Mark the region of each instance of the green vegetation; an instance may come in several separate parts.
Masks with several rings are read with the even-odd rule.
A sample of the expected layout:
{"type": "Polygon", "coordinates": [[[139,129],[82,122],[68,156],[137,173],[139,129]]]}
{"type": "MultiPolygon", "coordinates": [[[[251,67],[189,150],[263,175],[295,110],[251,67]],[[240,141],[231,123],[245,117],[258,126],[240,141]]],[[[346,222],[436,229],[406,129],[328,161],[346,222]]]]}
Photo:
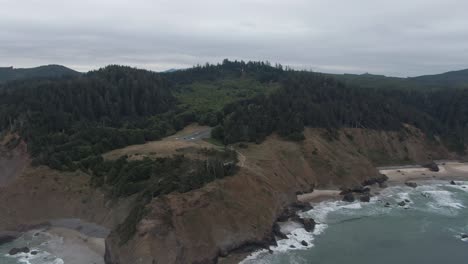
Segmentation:
{"type": "Polygon", "coordinates": [[[42,66],[34,68],[23,68],[16,69],[12,67],[0,67],[0,83],[10,81],[18,80],[22,79],[39,78],[48,78],[71,77],[75,77],[81,74],[80,73],[60,65],[48,65],[46,66],[42,66]]]}
{"type": "Polygon", "coordinates": [[[186,107],[198,113],[220,112],[225,105],[244,99],[252,98],[260,94],[267,94],[275,90],[280,86],[276,83],[260,83],[259,81],[252,79],[228,79],[226,80],[219,80],[208,82],[198,82],[188,85],[181,85],[176,91],[175,96],[179,99],[182,104],[182,107],[186,107]]]}
{"type": "Polygon", "coordinates": [[[454,71],[441,74],[423,76],[406,78],[390,77],[381,75],[365,74],[360,75],[352,74],[327,74],[330,76],[342,82],[349,87],[355,87],[377,89],[403,89],[407,90],[411,89],[429,91],[429,90],[446,89],[460,89],[468,88],[468,70],[461,70],[459,71],[454,71]]]}
{"type": "Polygon", "coordinates": [[[212,149],[203,149],[198,151],[204,156],[204,159],[189,159],[182,155],[176,155],[172,157],[158,158],[154,160],[147,158],[140,160],[128,160],[126,156],[113,161],[104,161],[101,156],[91,157],[81,163],[82,169],[89,172],[92,176],[92,184],[97,187],[101,187],[107,190],[114,197],[124,197],[137,194],[136,202],[131,212],[124,222],[118,227],[118,231],[122,244],[129,240],[136,230],[136,225],[145,214],[145,207],[154,197],[175,192],[185,192],[202,187],[206,183],[232,175],[236,170],[237,157],[235,152],[227,149],[220,151],[212,149]]]}

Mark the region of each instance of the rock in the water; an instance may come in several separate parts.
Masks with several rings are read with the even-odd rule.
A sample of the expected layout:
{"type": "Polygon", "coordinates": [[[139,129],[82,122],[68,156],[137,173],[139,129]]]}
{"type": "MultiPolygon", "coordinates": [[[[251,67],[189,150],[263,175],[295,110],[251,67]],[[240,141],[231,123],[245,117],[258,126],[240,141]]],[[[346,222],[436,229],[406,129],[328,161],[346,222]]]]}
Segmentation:
{"type": "Polygon", "coordinates": [[[468,234],[461,234],[461,238],[464,239],[468,239],[468,234]]]}
{"type": "Polygon", "coordinates": [[[301,224],[307,232],[313,232],[314,229],[316,224],[315,220],[310,218],[300,218],[299,216],[295,216],[295,217],[291,219],[293,221],[301,224]]]}
{"type": "Polygon", "coordinates": [[[408,203],[412,202],[408,199],[403,200],[407,203],[408,203]]]}
{"type": "Polygon", "coordinates": [[[24,247],[20,248],[14,248],[9,251],[9,255],[15,255],[19,253],[29,253],[30,251],[31,250],[27,247],[24,247]]]}
{"type": "Polygon", "coordinates": [[[453,185],[457,185],[456,182],[452,180],[451,182],[450,180],[450,184],[453,185]]]}
{"type": "Polygon", "coordinates": [[[370,197],[369,193],[367,193],[365,194],[360,197],[360,201],[363,202],[370,202],[370,197]]]}
{"type": "Polygon", "coordinates": [[[401,201],[401,202],[397,204],[400,206],[405,206],[406,205],[405,201],[401,201]]]}
{"type": "Polygon", "coordinates": [[[297,248],[293,245],[290,245],[290,248],[297,248]]]}
{"type": "Polygon", "coordinates": [[[407,182],[404,184],[412,188],[416,188],[417,187],[417,183],[411,182],[407,182]]]}
{"type": "Polygon", "coordinates": [[[354,197],[353,193],[348,193],[344,195],[343,200],[344,201],[349,202],[353,202],[355,201],[355,197],[354,197]]]}
{"type": "Polygon", "coordinates": [[[379,188],[386,188],[389,186],[385,183],[379,183],[379,188]]]}
{"type": "Polygon", "coordinates": [[[305,230],[309,232],[313,232],[315,228],[316,224],[315,220],[313,219],[307,218],[303,218],[302,224],[303,224],[305,230]]]}
{"type": "Polygon", "coordinates": [[[391,206],[389,202],[388,202],[384,205],[386,207],[390,207],[391,206]]]}
{"type": "Polygon", "coordinates": [[[308,245],[308,243],[306,241],[302,240],[301,243],[302,245],[307,247],[308,245]]]}
{"type": "Polygon", "coordinates": [[[37,255],[38,253],[38,251],[31,251],[31,255],[37,255]]]}
{"type": "Polygon", "coordinates": [[[273,226],[273,235],[281,239],[286,239],[289,238],[285,235],[287,234],[282,233],[281,230],[280,225],[279,227],[278,223],[275,223],[273,226]]]}

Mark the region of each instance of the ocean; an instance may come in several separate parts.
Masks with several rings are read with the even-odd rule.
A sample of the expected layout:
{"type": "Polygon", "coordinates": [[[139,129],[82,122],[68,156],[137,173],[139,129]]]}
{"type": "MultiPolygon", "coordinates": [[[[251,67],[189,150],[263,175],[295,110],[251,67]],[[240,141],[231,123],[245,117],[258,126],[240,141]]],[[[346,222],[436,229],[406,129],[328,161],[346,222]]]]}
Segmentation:
{"type": "Polygon", "coordinates": [[[33,230],[23,234],[22,236],[11,243],[7,243],[0,246],[0,264],[14,264],[18,263],[29,264],[64,264],[64,261],[59,257],[51,253],[53,248],[63,244],[63,238],[49,233],[43,230],[33,230]],[[12,256],[7,253],[14,247],[21,248],[26,246],[30,249],[30,253],[20,253],[12,256]]]}
{"type": "Polygon", "coordinates": [[[468,182],[460,182],[455,186],[446,182],[436,181],[422,183],[415,189],[405,186],[395,186],[384,189],[379,195],[372,198],[370,203],[333,201],[327,201],[316,204],[312,210],[302,213],[302,217],[312,218],[319,223],[313,233],[309,233],[296,225],[292,224],[288,227],[292,232],[288,239],[278,241],[278,247],[271,247],[273,254],[265,250],[255,252],[244,260],[241,264],[282,264],[286,263],[303,264],[335,264],[339,263],[356,264],[435,263],[433,264],[468,263],[468,239],[463,239],[461,235],[468,233],[468,182]],[[401,206],[397,204],[406,200],[405,205],[401,206]],[[307,247],[300,243],[306,241],[307,247]],[[390,206],[386,207],[387,202],[390,206]]]}

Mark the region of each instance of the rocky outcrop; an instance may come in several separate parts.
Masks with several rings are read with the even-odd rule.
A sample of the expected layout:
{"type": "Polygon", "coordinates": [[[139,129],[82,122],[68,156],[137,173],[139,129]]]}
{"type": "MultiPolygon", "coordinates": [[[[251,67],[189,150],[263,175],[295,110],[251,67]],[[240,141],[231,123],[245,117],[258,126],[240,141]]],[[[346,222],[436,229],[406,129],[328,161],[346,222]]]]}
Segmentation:
{"type": "Polygon", "coordinates": [[[363,202],[370,202],[370,195],[371,194],[367,193],[360,196],[360,201],[363,202]]]}
{"type": "Polygon", "coordinates": [[[405,185],[412,188],[416,188],[417,187],[417,183],[413,182],[405,182],[405,185]]]}
{"type": "Polygon", "coordinates": [[[18,238],[20,234],[21,233],[15,232],[10,232],[2,231],[4,232],[0,232],[0,245],[11,242],[18,238]]]}
{"type": "Polygon", "coordinates": [[[433,172],[437,172],[439,171],[439,167],[438,166],[435,162],[433,162],[423,165],[423,167],[427,168],[431,171],[433,172]]]}
{"type": "Polygon", "coordinates": [[[364,186],[377,184],[383,186],[387,178],[385,175],[379,175],[375,167],[386,162],[394,164],[410,160],[419,163],[424,163],[434,158],[450,158],[450,153],[441,146],[428,144],[423,135],[415,129],[408,126],[404,132],[385,132],[360,129],[349,129],[338,133],[337,140],[330,140],[321,136],[324,131],[319,129],[307,129],[304,133],[306,139],[301,143],[286,142],[273,135],[261,144],[249,144],[247,148],[238,149],[246,159],[244,165],[236,175],[209,184],[201,189],[182,194],[173,194],[156,198],[146,206],[147,214],[136,225],[137,231],[129,241],[122,242],[117,231],[112,232],[106,242],[106,261],[110,264],[143,263],[210,263],[232,251],[253,245],[264,245],[266,241],[271,241],[275,221],[287,219],[296,214],[294,208],[283,210],[296,201],[296,194],[305,192],[314,187],[341,187],[346,190],[359,188],[359,195],[366,193],[364,186]],[[348,138],[345,133],[353,136],[348,138]]]}
{"type": "Polygon", "coordinates": [[[30,251],[31,250],[27,247],[23,247],[19,248],[13,248],[9,251],[9,255],[15,255],[21,253],[29,253],[30,251]]]}
{"type": "Polygon", "coordinates": [[[355,200],[354,194],[351,192],[347,193],[343,196],[343,201],[350,202],[354,202],[355,200]]]}

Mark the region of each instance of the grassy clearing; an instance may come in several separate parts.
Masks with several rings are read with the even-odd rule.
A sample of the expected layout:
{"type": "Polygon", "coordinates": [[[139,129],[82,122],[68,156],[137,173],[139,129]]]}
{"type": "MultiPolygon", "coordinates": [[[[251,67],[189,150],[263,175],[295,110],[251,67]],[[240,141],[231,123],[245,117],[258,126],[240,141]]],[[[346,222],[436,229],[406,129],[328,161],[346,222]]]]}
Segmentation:
{"type": "Polygon", "coordinates": [[[244,79],[229,79],[206,82],[197,82],[189,85],[185,85],[178,88],[175,94],[176,96],[182,104],[199,113],[214,111],[220,111],[227,104],[243,99],[251,98],[257,95],[270,93],[278,88],[280,84],[274,83],[261,83],[252,79],[244,79]]]}
{"type": "Polygon", "coordinates": [[[224,147],[225,146],[220,140],[212,138],[206,138],[202,139],[206,142],[207,142],[216,146],[224,147]]]}

